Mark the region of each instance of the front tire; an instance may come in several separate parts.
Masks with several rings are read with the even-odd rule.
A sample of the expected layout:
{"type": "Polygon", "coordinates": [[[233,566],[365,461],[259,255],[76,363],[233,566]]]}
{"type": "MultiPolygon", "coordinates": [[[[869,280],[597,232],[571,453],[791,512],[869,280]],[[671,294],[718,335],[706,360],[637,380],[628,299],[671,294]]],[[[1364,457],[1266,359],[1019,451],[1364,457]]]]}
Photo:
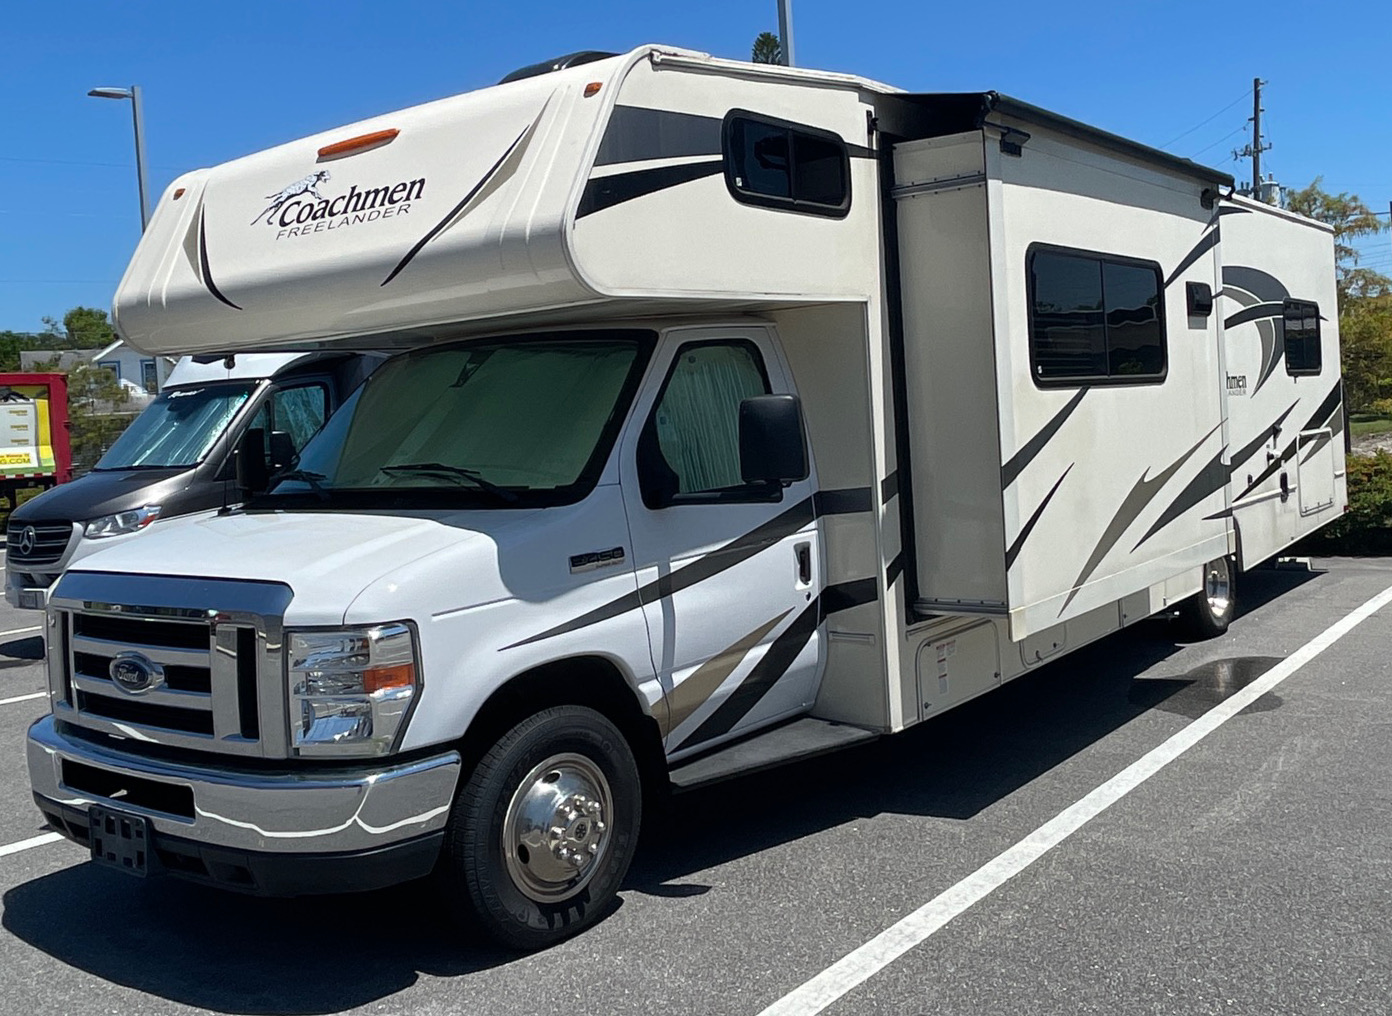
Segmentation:
{"type": "Polygon", "coordinates": [[[1204,588],[1180,606],[1180,620],[1187,634],[1197,641],[1218,637],[1226,632],[1235,613],[1236,597],[1235,569],[1231,558],[1225,557],[1207,564],[1204,569],[1204,588]]]}
{"type": "Polygon", "coordinates": [[[600,713],[581,706],[557,706],[528,717],[499,738],[474,769],[458,794],[447,829],[441,869],[454,907],[487,936],[504,945],[523,950],[541,949],[578,932],[599,918],[614,898],[633,856],[641,820],[641,782],[633,755],[623,735],[600,713]]]}

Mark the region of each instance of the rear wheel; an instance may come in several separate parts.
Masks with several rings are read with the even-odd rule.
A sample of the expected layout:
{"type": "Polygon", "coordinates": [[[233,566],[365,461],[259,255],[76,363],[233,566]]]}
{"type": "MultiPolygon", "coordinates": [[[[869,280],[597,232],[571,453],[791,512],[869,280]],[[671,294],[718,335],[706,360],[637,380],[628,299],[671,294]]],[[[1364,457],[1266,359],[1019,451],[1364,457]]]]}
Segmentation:
{"type": "Polygon", "coordinates": [[[1226,633],[1235,612],[1235,570],[1230,558],[1225,557],[1209,563],[1204,570],[1204,588],[1180,606],[1180,620],[1189,635],[1198,641],[1213,638],[1226,633]]]}
{"type": "Polygon", "coordinates": [[[518,949],[540,949],[577,932],[597,920],[615,896],[631,860],[641,822],[641,790],[638,769],[624,736],[601,714],[585,707],[561,706],[547,709],[519,723],[497,741],[475,768],[460,791],[451,816],[442,865],[455,907],[493,940],[518,949]]]}

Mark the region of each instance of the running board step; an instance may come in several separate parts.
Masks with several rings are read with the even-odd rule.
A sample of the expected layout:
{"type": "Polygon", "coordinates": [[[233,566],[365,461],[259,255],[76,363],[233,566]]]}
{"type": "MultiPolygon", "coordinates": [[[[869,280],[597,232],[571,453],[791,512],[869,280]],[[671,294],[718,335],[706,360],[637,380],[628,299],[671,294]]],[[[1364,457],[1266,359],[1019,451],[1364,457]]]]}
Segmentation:
{"type": "Polygon", "coordinates": [[[811,718],[802,718],[758,734],[692,760],[679,763],[670,770],[670,779],[674,790],[681,791],[785,764],[874,740],[880,736],[877,732],[845,724],[811,718]]]}

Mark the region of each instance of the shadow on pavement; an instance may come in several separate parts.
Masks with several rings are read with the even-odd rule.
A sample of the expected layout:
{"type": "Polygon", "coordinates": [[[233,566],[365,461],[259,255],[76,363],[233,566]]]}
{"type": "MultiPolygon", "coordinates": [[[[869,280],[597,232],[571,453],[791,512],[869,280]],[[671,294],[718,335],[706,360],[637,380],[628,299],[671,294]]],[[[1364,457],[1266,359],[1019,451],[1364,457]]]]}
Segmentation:
{"type": "MultiPolygon", "coordinates": [[[[1154,619],[1049,664],[934,721],[860,748],[680,795],[667,815],[652,817],[624,890],[678,899],[707,891],[700,883],[667,884],[699,871],[866,816],[889,812],[966,820],[1152,708],[1173,702],[1172,711],[1195,715],[1273,665],[1273,658],[1218,661],[1176,678],[1135,678],[1180,651],[1172,625],[1154,619]]],[[[138,880],[83,863],[31,881],[3,894],[3,927],[25,942],[75,968],[167,1000],[218,1012],[320,1014],[368,1005],[400,992],[425,976],[458,977],[520,960],[512,953],[479,948],[454,928],[428,881],[369,894],[277,900],[238,896],[171,879],[138,880]]],[[[1317,577],[1320,573],[1270,570],[1246,575],[1241,599],[1247,612],[1317,577]]]]}

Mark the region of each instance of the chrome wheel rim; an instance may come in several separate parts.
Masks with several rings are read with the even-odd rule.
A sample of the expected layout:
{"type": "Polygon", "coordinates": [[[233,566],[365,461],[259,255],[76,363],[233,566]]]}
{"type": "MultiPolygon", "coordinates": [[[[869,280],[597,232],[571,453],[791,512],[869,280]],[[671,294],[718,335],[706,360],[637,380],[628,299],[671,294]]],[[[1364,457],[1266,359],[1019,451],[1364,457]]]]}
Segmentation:
{"type": "Polygon", "coordinates": [[[534,901],[549,903],[562,902],[580,893],[600,867],[609,850],[614,801],[608,781],[598,766],[583,754],[569,753],[554,755],[532,769],[520,783],[510,800],[502,830],[502,849],[510,877],[518,890],[534,901]]]}
{"type": "Polygon", "coordinates": [[[1210,564],[1206,570],[1204,593],[1212,615],[1216,618],[1226,617],[1231,605],[1231,581],[1227,561],[1222,559],[1210,564]]]}

